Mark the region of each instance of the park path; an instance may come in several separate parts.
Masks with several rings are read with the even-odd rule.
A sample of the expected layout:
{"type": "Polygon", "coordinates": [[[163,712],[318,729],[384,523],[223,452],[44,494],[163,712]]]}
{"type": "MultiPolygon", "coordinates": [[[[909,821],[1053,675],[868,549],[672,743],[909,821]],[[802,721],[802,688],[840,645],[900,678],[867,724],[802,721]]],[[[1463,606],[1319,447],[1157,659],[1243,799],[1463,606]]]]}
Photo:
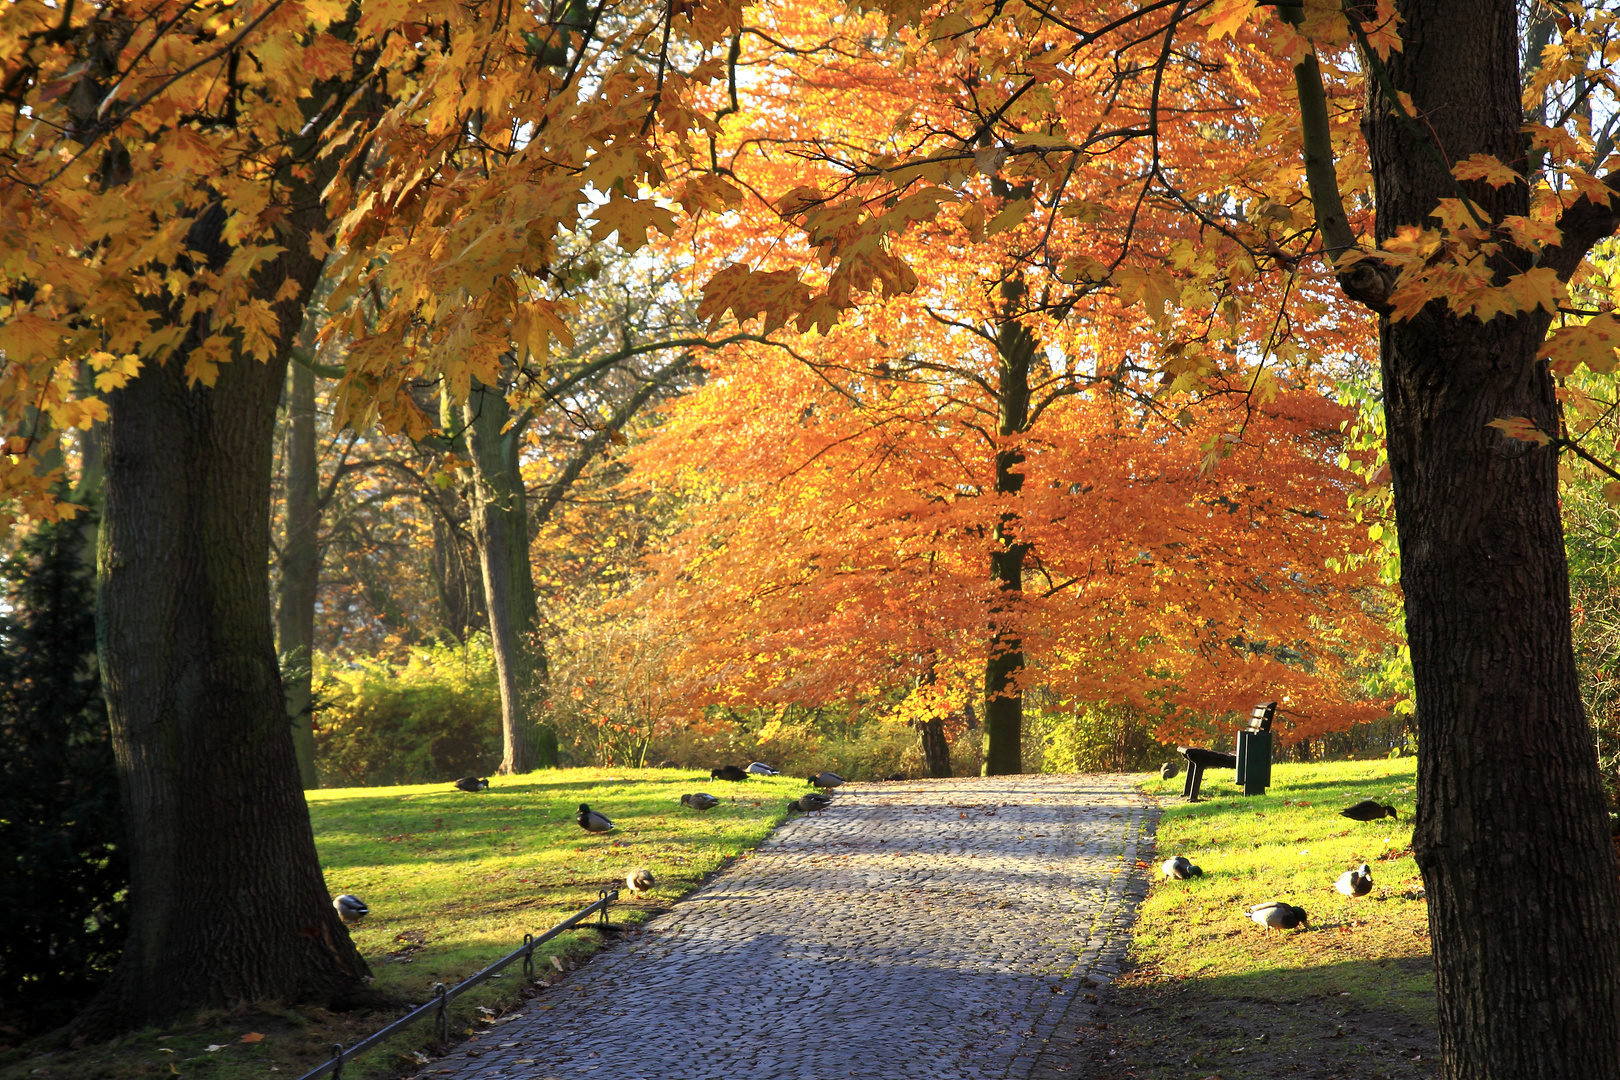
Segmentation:
{"type": "Polygon", "coordinates": [[[1069,1052],[1095,1000],[1089,990],[1115,975],[1146,879],[1136,860],[1149,858],[1154,810],[1123,777],[1104,775],[1029,775],[844,786],[824,816],[805,815],[783,825],[757,850],[493,1028],[422,1071],[421,1080],[572,1080],[595,1077],[635,1080],[901,1078],[1038,1080],[1070,1074],[1069,1052]]]}

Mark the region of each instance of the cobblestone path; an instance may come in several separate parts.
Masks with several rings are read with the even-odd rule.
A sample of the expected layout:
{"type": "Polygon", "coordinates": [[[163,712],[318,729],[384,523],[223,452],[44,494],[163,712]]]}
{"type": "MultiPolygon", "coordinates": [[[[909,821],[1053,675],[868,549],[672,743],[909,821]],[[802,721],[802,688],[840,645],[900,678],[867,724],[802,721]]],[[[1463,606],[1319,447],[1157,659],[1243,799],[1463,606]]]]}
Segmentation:
{"type": "Polygon", "coordinates": [[[1121,777],[1035,775],[850,785],[840,788],[830,811],[787,822],[754,853],[533,1001],[520,1013],[422,1071],[421,1080],[536,1080],[611,1077],[621,1080],[737,1080],[929,1077],[933,1080],[1054,1077],[1068,1074],[1068,1050],[1088,1012],[1087,990],[1113,977],[1128,941],[1128,928],[1146,884],[1137,851],[1151,845],[1152,809],[1121,777]]]}

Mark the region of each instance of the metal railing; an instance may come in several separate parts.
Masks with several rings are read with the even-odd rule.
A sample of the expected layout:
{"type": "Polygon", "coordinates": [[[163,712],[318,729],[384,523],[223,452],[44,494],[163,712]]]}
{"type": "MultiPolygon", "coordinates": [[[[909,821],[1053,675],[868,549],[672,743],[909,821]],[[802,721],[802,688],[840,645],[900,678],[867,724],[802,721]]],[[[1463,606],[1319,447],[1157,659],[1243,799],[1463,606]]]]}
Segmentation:
{"type": "Polygon", "coordinates": [[[619,897],[618,889],[600,892],[598,900],[540,935],[525,934],[523,946],[448,989],[441,983],[434,983],[434,999],[418,1007],[351,1047],[333,1043],[331,1058],[303,1075],[299,1080],[309,1080],[328,1075],[341,1080],[344,1064],[380,1043],[410,1024],[436,1011],[436,1034],[441,1045],[449,1042],[449,1003],[473,987],[488,980],[513,963],[522,959],[525,979],[533,982],[533,949],[570,929],[580,926],[592,915],[601,913],[600,926],[607,926],[607,907],[619,897]]]}

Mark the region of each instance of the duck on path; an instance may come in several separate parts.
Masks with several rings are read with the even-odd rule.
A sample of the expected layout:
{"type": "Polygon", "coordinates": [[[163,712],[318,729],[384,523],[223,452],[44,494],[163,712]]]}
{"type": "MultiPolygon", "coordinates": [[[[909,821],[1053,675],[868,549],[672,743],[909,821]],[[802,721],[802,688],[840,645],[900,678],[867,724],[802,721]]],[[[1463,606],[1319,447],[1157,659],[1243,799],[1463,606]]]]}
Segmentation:
{"type": "Polygon", "coordinates": [[[711,779],[720,779],[730,781],[743,781],[747,779],[748,773],[737,766],[728,764],[711,770],[711,779]]]}
{"type": "Polygon", "coordinates": [[[1368,864],[1363,863],[1358,868],[1344,872],[1336,881],[1335,888],[1341,893],[1349,897],[1356,897],[1363,896],[1370,892],[1373,885],[1368,864]]]}
{"type": "Polygon", "coordinates": [[[454,786],[464,792],[475,794],[489,788],[489,780],[482,778],[469,776],[454,780],[454,786]]]}
{"type": "Polygon", "coordinates": [[[1177,765],[1174,761],[1166,761],[1161,766],[1159,772],[1162,779],[1170,779],[1175,777],[1178,773],[1179,769],[1177,765]]]}
{"type": "Polygon", "coordinates": [[[632,870],[627,874],[626,883],[631,892],[638,895],[652,887],[655,883],[655,879],[650,869],[644,867],[632,870]]]}
{"type": "Polygon", "coordinates": [[[808,776],[807,781],[812,785],[828,790],[844,784],[847,780],[838,774],[828,771],[808,776]]]}
{"type": "Polygon", "coordinates": [[[681,804],[690,808],[701,811],[712,809],[720,804],[720,800],[716,797],[705,792],[683,794],[680,799],[681,804]]]}
{"type": "Polygon", "coordinates": [[[1193,864],[1183,856],[1178,855],[1164,861],[1160,867],[1165,877],[1177,880],[1184,880],[1203,875],[1201,868],[1193,864]]]}
{"type": "Polygon", "coordinates": [[[810,793],[788,803],[789,808],[803,812],[809,812],[814,811],[818,813],[828,808],[832,802],[830,796],[818,793],[810,793]]]}
{"type": "Polygon", "coordinates": [[[606,833],[614,828],[613,822],[603,814],[593,810],[586,803],[580,803],[575,821],[585,830],[595,833],[606,833]]]}
{"type": "Polygon", "coordinates": [[[369,907],[359,898],[352,894],[343,894],[333,899],[333,905],[342,922],[347,925],[356,924],[369,914],[369,907]]]}
{"type": "Polygon", "coordinates": [[[773,776],[780,775],[779,771],[762,762],[756,761],[748,765],[745,770],[748,774],[764,776],[773,776]]]}
{"type": "Polygon", "coordinates": [[[1341,815],[1354,820],[1365,822],[1380,820],[1386,817],[1397,818],[1397,811],[1393,806],[1379,803],[1371,799],[1366,799],[1342,810],[1341,815]]]}
{"type": "Polygon", "coordinates": [[[1308,922],[1308,916],[1304,909],[1279,901],[1272,901],[1248,907],[1248,915],[1254,921],[1268,928],[1289,929],[1305,926],[1308,922]]]}

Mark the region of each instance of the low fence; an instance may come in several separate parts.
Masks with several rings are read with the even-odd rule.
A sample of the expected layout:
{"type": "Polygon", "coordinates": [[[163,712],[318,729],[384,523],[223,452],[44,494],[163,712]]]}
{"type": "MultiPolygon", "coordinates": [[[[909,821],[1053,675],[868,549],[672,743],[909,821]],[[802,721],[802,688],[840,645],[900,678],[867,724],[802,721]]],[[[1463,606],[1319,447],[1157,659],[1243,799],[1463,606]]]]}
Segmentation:
{"type": "Polygon", "coordinates": [[[598,900],[538,936],[525,934],[523,946],[449,989],[439,982],[434,987],[434,999],[418,1007],[351,1047],[334,1043],[332,1057],[303,1075],[299,1080],[314,1080],[319,1077],[328,1076],[341,1080],[344,1064],[377,1045],[409,1025],[431,1013],[436,1013],[436,1032],[440,1043],[449,1043],[448,1008],[450,1002],[473,987],[488,980],[513,963],[522,960],[525,978],[533,981],[533,949],[564,932],[580,926],[593,915],[601,914],[600,925],[607,925],[607,907],[620,896],[616,889],[599,893],[598,900]]]}

